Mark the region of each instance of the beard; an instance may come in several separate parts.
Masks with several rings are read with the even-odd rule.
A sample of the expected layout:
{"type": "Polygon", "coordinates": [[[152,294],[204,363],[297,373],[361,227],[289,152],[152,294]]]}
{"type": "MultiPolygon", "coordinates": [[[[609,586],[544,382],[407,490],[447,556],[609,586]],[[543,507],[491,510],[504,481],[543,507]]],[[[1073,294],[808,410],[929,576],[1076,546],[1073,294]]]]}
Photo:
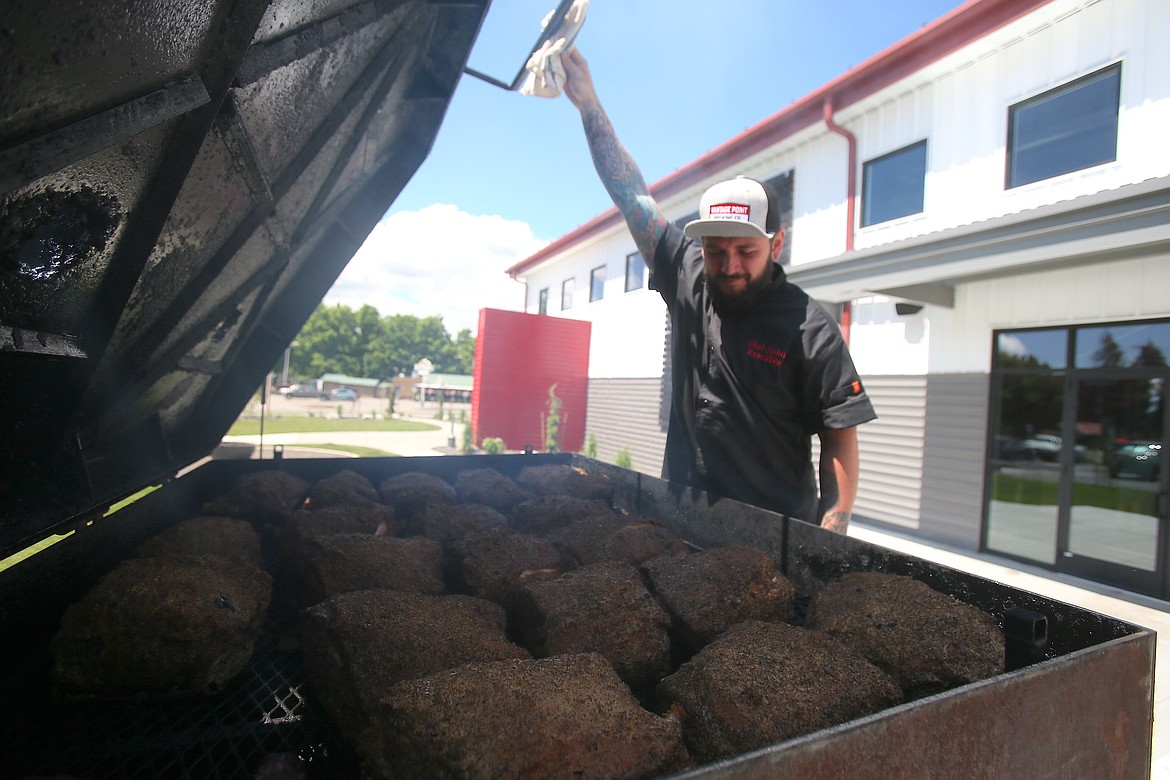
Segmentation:
{"type": "Polygon", "coordinates": [[[770,285],[773,274],[771,263],[767,271],[756,278],[748,280],[743,289],[735,292],[730,292],[720,286],[718,280],[713,278],[704,269],[704,282],[716,310],[722,315],[741,315],[752,311],[764,296],[765,292],[770,285]]]}

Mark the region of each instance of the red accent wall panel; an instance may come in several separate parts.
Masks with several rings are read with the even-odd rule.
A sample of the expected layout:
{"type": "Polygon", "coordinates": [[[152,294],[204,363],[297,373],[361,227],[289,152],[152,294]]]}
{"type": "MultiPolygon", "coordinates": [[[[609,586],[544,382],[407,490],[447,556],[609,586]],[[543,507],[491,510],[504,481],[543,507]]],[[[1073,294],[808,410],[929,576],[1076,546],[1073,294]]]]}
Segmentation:
{"type": "Polygon", "coordinates": [[[555,384],[557,397],[562,403],[560,414],[560,443],[562,451],[575,452],[583,449],[584,439],[591,323],[561,318],[492,309],[481,309],[479,319],[473,372],[474,380],[471,419],[474,444],[479,447],[485,437],[501,438],[509,450],[519,450],[530,444],[536,452],[545,450],[543,420],[549,412],[549,388],[555,384]]]}

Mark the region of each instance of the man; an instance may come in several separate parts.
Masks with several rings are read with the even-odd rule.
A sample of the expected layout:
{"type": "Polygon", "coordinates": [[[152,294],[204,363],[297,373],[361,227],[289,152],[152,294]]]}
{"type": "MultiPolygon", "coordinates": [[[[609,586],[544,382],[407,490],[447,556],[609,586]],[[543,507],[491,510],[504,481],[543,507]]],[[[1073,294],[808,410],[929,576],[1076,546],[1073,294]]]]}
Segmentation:
{"type": "Polygon", "coordinates": [[[586,60],[575,48],[561,57],[566,74],[565,93],[579,111],[596,170],[622,216],[651,272],[651,286],[662,295],[671,315],[672,402],[663,477],[805,520],[842,534],[846,533],[856,494],[858,459],[856,426],[876,418],[837,326],[820,305],[787,279],[779,262],[784,238],[775,190],[759,182],[741,177],[712,186],[701,198],[699,218],[682,229],[666,220],[630,154],[621,144],[597,96],[586,60]],[[819,499],[811,459],[811,435],[816,433],[821,444],[819,499]]]}

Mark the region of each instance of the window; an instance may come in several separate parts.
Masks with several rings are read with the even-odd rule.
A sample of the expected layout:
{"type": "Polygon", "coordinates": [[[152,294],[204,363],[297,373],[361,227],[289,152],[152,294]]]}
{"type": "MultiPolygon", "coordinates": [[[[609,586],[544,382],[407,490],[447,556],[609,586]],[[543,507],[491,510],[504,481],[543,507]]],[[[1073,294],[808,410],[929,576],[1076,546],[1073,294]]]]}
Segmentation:
{"type": "Polygon", "coordinates": [[[1075,349],[1075,366],[1079,368],[1145,368],[1166,366],[1170,357],[1170,322],[1143,322],[1130,325],[1116,325],[1097,327],[1084,327],[1077,330],[1075,349]]]}
{"type": "Polygon", "coordinates": [[[626,260],[625,279],[625,291],[629,292],[642,289],[644,285],[645,264],[640,253],[636,252],[627,256],[626,260]]]}
{"type": "Polygon", "coordinates": [[[1011,188],[1116,160],[1121,65],[1117,64],[1012,106],[1009,110],[1009,118],[1006,187],[1011,188]]]}
{"type": "Polygon", "coordinates": [[[999,333],[996,339],[995,367],[999,369],[1010,369],[1063,370],[1067,367],[1068,337],[1067,328],[1052,328],[1028,331],[1007,331],[999,333]]]}
{"type": "Polygon", "coordinates": [[[926,169],[926,142],[925,140],[866,162],[863,167],[863,190],[861,223],[863,227],[922,212],[924,207],[924,185],[926,169]]]}
{"type": "Polygon", "coordinates": [[[548,314],[548,308],[549,288],[542,288],[539,292],[538,314],[548,314]]]}
{"type": "Polygon", "coordinates": [[[561,306],[561,310],[566,310],[572,307],[572,302],[575,285],[575,279],[571,278],[566,280],[562,283],[561,306]]]}
{"type": "Polygon", "coordinates": [[[1103,579],[1151,594],[1161,588],[1159,541],[1161,508],[1155,487],[1163,477],[1162,452],[1170,422],[1164,395],[1170,380],[1170,320],[1163,319],[996,332],[990,399],[991,444],[988,451],[983,545],[989,550],[1061,570],[1071,566],[1091,567],[1103,579]]]}
{"type": "Polygon", "coordinates": [[[600,266],[591,270],[590,279],[590,292],[589,299],[591,302],[601,300],[604,295],[604,287],[606,279],[606,266],[600,266]]]}

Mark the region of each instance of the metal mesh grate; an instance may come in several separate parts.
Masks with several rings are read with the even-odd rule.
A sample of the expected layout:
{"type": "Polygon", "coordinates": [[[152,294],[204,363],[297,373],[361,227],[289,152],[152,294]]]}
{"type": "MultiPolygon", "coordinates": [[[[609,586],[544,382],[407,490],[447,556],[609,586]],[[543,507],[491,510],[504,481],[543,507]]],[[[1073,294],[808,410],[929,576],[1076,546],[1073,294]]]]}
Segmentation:
{"type": "Polygon", "coordinates": [[[134,701],[74,702],[41,695],[27,702],[6,702],[2,718],[8,723],[0,732],[0,747],[9,777],[64,775],[91,778],[250,778],[269,766],[295,767],[310,777],[356,777],[352,759],[311,697],[306,695],[299,656],[278,651],[273,632],[267,630],[246,671],[219,695],[208,698],[140,702],[134,701]]]}

